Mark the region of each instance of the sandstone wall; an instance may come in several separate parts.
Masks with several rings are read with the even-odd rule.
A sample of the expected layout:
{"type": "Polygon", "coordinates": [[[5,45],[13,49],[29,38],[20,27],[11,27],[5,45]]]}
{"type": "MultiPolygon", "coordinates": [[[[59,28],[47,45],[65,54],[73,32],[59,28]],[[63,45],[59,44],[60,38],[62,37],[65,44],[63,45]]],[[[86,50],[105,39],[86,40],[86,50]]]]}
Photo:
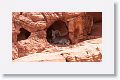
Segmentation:
{"type": "Polygon", "coordinates": [[[54,22],[59,20],[60,21],[64,22],[67,26],[68,28],[69,38],[72,44],[76,43],[84,39],[86,39],[87,35],[90,34],[93,27],[93,15],[89,14],[90,13],[80,12],[13,12],[12,15],[12,46],[12,55],[13,53],[12,59],[15,59],[19,57],[25,56],[29,54],[35,53],[43,51],[46,47],[50,47],[50,43],[49,43],[46,38],[47,36],[46,30],[47,32],[47,30],[54,22]],[[30,34],[30,36],[28,37],[23,33],[21,33],[21,29],[27,30],[25,34],[31,33],[30,34]],[[18,36],[20,33],[20,37],[18,36]]]}

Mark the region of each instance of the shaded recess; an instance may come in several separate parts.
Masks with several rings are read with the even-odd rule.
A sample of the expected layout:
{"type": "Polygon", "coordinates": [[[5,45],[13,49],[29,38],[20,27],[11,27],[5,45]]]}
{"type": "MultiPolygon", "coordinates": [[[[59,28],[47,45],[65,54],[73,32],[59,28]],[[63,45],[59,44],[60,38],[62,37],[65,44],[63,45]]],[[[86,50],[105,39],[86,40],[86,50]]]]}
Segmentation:
{"type": "Polygon", "coordinates": [[[68,33],[68,28],[65,22],[60,20],[55,21],[50,27],[49,25],[49,28],[47,30],[47,40],[49,43],[58,44],[62,44],[63,45],[67,43],[68,42],[69,44],[68,40],[69,42],[68,33]]]}
{"type": "Polygon", "coordinates": [[[86,13],[93,17],[94,24],[95,23],[102,22],[102,12],[88,12],[86,13]]]}
{"type": "Polygon", "coordinates": [[[17,41],[24,40],[28,39],[28,38],[31,34],[32,33],[23,28],[20,28],[20,32],[17,36],[17,41]]]}
{"type": "Polygon", "coordinates": [[[93,17],[94,25],[93,23],[93,28],[91,34],[93,36],[99,36],[99,38],[102,37],[102,12],[89,12],[87,13],[93,17]]]}

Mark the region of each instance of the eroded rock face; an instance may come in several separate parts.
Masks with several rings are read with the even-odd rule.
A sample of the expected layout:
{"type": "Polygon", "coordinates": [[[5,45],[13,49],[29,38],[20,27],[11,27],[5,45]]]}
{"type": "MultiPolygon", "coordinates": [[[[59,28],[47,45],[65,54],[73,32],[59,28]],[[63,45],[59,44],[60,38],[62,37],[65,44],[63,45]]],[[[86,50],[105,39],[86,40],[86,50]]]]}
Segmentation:
{"type": "Polygon", "coordinates": [[[101,62],[102,60],[102,55],[101,51],[102,53],[101,44],[101,38],[96,38],[98,39],[93,39],[84,41],[80,43],[73,45],[72,45],[65,47],[51,46],[53,47],[45,48],[47,49],[41,52],[42,53],[31,54],[27,56],[23,57],[13,60],[15,62],[101,62]]]}
{"type": "Polygon", "coordinates": [[[70,44],[75,44],[81,41],[81,40],[85,40],[88,39],[88,35],[92,33],[91,32],[93,28],[93,23],[94,19],[93,15],[89,14],[90,13],[80,12],[13,12],[12,17],[12,35],[13,49],[12,51],[13,55],[12,59],[15,59],[21,57],[29,55],[27,54],[39,53],[46,49],[47,48],[51,46],[51,43],[50,43],[53,37],[52,34],[52,30],[59,30],[59,35],[61,36],[56,37],[55,35],[55,39],[57,39],[59,37],[65,38],[70,41],[70,44]]]}

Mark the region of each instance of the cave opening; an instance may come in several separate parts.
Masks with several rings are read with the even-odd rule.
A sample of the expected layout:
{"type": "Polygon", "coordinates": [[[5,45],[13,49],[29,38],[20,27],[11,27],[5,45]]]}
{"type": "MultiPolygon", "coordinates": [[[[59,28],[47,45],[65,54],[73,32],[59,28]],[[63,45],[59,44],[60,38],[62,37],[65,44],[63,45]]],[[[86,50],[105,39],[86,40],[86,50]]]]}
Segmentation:
{"type": "Polygon", "coordinates": [[[28,38],[31,34],[32,33],[23,28],[20,28],[20,32],[17,36],[17,41],[25,40],[28,39],[28,38]]]}
{"type": "Polygon", "coordinates": [[[50,27],[49,25],[49,28],[47,30],[47,41],[52,44],[66,46],[70,44],[70,42],[69,35],[67,34],[69,34],[68,29],[68,28],[65,22],[60,20],[55,21],[50,27]]]}

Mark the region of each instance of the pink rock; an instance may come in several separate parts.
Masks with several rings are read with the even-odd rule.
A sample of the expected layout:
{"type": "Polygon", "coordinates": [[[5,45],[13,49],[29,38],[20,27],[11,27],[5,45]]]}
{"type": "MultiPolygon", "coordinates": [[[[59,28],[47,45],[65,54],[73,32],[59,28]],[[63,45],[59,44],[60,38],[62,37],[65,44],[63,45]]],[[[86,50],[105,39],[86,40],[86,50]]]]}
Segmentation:
{"type": "MultiPolygon", "coordinates": [[[[85,40],[88,34],[90,34],[93,27],[93,19],[94,17],[96,21],[96,17],[85,12],[13,12],[12,15],[12,39],[13,45],[12,49],[13,57],[11,58],[15,59],[19,57],[27,56],[27,55],[41,52],[46,48],[52,46],[54,46],[47,40],[48,35],[51,35],[51,32],[48,33],[47,31],[53,29],[53,27],[51,29],[51,26],[55,26],[54,27],[54,29],[59,29],[62,36],[63,37],[69,39],[70,39],[71,44],[76,44],[82,40],[85,40]],[[68,28],[65,28],[66,27],[68,28]]],[[[48,37],[51,38],[51,36],[48,37]]]]}

